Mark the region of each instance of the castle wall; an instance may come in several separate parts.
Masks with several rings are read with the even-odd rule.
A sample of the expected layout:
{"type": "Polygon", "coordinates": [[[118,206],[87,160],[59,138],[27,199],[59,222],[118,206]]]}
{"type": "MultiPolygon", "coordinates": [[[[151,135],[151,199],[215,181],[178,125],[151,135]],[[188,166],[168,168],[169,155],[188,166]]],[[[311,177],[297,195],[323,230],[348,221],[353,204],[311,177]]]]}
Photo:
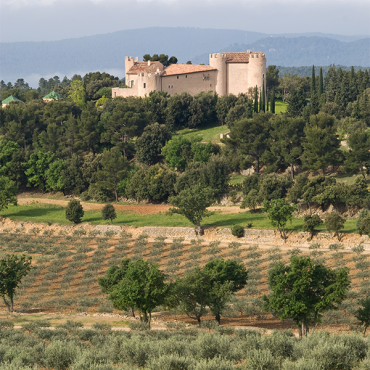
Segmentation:
{"type": "Polygon", "coordinates": [[[213,54],[209,54],[209,65],[212,67],[217,69],[217,77],[215,89],[216,93],[220,96],[226,95],[228,93],[227,90],[227,72],[226,55],[221,53],[217,53],[213,54]]]}
{"type": "MultiPolygon", "coordinates": [[[[262,89],[263,80],[265,80],[265,85],[266,83],[266,58],[265,54],[257,53],[251,53],[249,60],[248,67],[248,87],[255,87],[257,84],[258,90],[262,89]]],[[[265,86],[265,92],[266,90],[266,85],[265,86]]]]}
{"type": "Polygon", "coordinates": [[[186,74],[174,75],[167,76],[165,75],[161,77],[162,83],[161,91],[167,92],[169,95],[180,94],[183,92],[187,92],[193,96],[198,94],[202,92],[216,91],[217,75],[217,71],[208,71],[206,72],[198,72],[186,74]]]}
{"type": "Polygon", "coordinates": [[[227,94],[232,94],[237,95],[241,93],[247,93],[248,89],[248,63],[227,63],[227,94]]]}

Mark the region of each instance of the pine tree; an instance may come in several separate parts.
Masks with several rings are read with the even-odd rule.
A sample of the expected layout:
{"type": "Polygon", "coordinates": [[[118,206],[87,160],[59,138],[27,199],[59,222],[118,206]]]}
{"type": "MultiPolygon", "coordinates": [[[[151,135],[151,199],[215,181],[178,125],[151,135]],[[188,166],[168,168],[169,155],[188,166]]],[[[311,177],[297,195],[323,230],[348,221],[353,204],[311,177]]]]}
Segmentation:
{"type": "Polygon", "coordinates": [[[262,111],[265,112],[265,84],[263,79],[262,95],[261,103],[262,105],[262,111]]]}
{"type": "Polygon", "coordinates": [[[275,88],[273,87],[271,95],[271,108],[270,106],[271,113],[273,113],[274,115],[275,111],[275,88]]]}
{"type": "Polygon", "coordinates": [[[319,99],[320,99],[323,92],[323,76],[322,67],[320,67],[319,84],[318,95],[319,99]]]}
{"type": "Polygon", "coordinates": [[[258,89],[256,85],[255,89],[254,104],[254,112],[257,113],[258,113],[258,89]]]}

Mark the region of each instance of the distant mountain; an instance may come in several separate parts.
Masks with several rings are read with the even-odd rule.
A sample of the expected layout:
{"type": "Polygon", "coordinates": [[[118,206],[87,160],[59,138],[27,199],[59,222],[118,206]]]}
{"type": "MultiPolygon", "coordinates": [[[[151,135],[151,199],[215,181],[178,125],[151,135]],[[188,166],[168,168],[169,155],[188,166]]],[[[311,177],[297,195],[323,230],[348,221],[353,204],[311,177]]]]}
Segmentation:
{"type": "Polygon", "coordinates": [[[0,43],[0,79],[13,82],[19,78],[24,78],[34,86],[32,78],[37,82],[38,78],[42,76],[46,78],[58,74],[61,78],[65,75],[70,76],[76,73],[82,74],[93,71],[106,71],[124,77],[124,56],[137,56],[141,59],[144,54],[164,53],[178,58],[180,63],[186,63],[189,59],[194,63],[208,63],[208,57],[209,53],[220,51],[245,51],[249,49],[267,53],[267,63],[285,66],[294,66],[316,64],[326,65],[334,63],[345,65],[369,65],[369,39],[351,41],[355,36],[330,35],[325,38],[316,36],[304,37],[274,37],[261,33],[237,30],[206,29],[178,27],[179,28],[154,27],[132,30],[126,30],[113,33],[65,40],[44,42],[30,42],[0,43]]]}
{"type": "MultiPolygon", "coordinates": [[[[363,39],[350,42],[339,41],[334,39],[319,37],[308,37],[302,36],[297,38],[275,37],[262,38],[252,43],[237,45],[233,45],[217,50],[220,52],[241,52],[249,49],[266,53],[266,60],[269,65],[273,64],[287,67],[294,66],[302,66],[339,64],[345,66],[361,66],[366,67],[370,66],[370,38],[363,39]]],[[[208,54],[204,54],[192,59],[194,63],[208,63],[208,54]]]]}

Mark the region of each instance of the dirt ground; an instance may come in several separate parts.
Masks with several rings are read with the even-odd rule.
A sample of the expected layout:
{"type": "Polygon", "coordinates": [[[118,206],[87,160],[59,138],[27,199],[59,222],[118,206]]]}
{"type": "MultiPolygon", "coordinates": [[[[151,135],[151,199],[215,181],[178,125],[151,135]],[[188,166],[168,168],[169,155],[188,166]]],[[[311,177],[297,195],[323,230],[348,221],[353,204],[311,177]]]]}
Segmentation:
{"type": "MultiPolygon", "coordinates": [[[[163,213],[169,210],[171,207],[170,205],[160,204],[130,204],[128,205],[114,204],[115,209],[119,211],[125,211],[132,212],[136,214],[146,215],[151,214],[163,213]]],[[[70,200],[63,200],[43,198],[42,197],[38,198],[27,196],[27,194],[21,194],[18,198],[18,205],[28,205],[34,203],[54,204],[66,207],[69,201],[70,200]]],[[[242,209],[238,206],[230,206],[226,207],[222,206],[213,206],[208,208],[211,211],[220,211],[225,214],[245,212],[247,209],[242,209]]],[[[105,204],[93,203],[85,202],[81,202],[81,203],[85,211],[101,211],[105,204]]]]}

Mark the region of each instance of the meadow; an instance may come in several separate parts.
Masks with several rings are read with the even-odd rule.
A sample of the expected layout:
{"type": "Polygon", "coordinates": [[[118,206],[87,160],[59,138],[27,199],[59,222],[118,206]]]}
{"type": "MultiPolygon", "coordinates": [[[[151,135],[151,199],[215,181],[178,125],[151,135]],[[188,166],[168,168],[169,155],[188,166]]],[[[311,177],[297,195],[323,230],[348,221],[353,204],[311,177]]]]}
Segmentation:
{"type": "MultiPolygon", "coordinates": [[[[52,224],[56,223],[64,225],[74,225],[69,221],[65,219],[65,208],[58,205],[37,203],[37,204],[24,205],[14,206],[10,205],[8,209],[1,212],[0,216],[8,218],[15,221],[23,221],[42,222],[52,224]]],[[[258,212],[254,213],[249,211],[234,213],[228,213],[225,206],[226,212],[216,211],[209,217],[204,218],[202,225],[206,228],[220,228],[231,227],[237,223],[245,227],[248,224],[252,224],[251,228],[258,229],[271,229],[272,227],[267,215],[262,212],[258,212]]],[[[165,212],[150,214],[137,214],[131,211],[117,211],[117,217],[114,221],[114,225],[125,225],[138,227],[149,226],[178,226],[191,227],[192,225],[185,217],[177,214],[169,215],[165,212]]],[[[87,222],[94,225],[111,223],[103,219],[100,211],[89,210],[85,212],[82,222],[87,222]]],[[[297,232],[302,231],[303,221],[303,217],[295,217],[287,226],[287,230],[297,232]]],[[[346,222],[343,232],[352,233],[356,232],[356,218],[349,218],[346,222]]],[[[325,226],[324,224],[317,228],[318,231],[325,231],[325,226]]]]}

